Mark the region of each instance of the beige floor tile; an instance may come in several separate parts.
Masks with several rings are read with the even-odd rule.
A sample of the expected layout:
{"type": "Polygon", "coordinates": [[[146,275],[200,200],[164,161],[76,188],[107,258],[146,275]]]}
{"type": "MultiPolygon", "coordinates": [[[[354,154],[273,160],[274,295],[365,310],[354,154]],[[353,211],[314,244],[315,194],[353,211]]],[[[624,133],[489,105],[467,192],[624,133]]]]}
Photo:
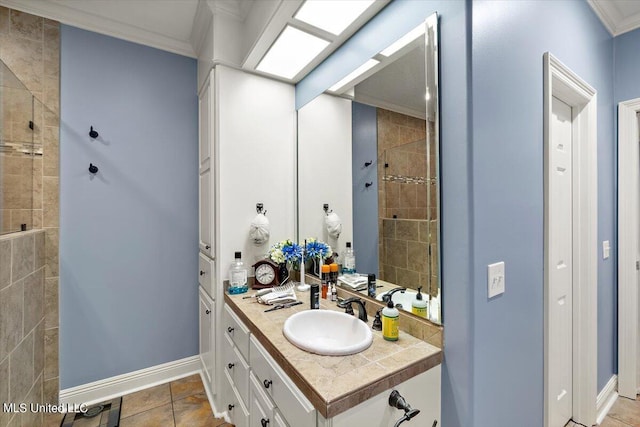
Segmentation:
{"type": "Polygon", "coordinates": [[[64,414],[50,413],[49,414],[45,414],[44,417],[43,427],[59,427],[61,422],[64,417],[64,414]]]}
{"type": "Polygon", "coordinates": [[[599,426],[600,427],[629,427],[630,425],[628,424],[611,417],[607,416],[599,426]]]}
{"type": "Polygon", "coordinates": [[[199,394],[205,394],[205,390],[201,378],[199,374],[194,374],[194,375],[177,380],[170,383],[172,399],[174,401],[180,400],[186,397],[199,394]]]}
{"type": "Polygon", "coordinates": [[[169,383],[168,383],[123,396],[121,419],[158,407],[171,402],[171,396],[169,383]]]}
{"type": "Polygon", "coordinates": [[[163,405],[137,414],[126,418],[122,417],[118,427],[171,427],[175,426],[171,402],[163,405]]]}
{"type": "Polygon", "coordinates": [[[609,412],[606,418],[611,418],[633,427],[640,427],[640,402],[637,400],[633,400],[622,397],[619,397],[609,412]]]}
{"type": "Polygon", "coordinates": [[[217,427],[225,424],[225,420],[214,418],[213,414],[206,395],[202,394],[200,395],[190,396],[184,399],[173,402],[176,427],[217,427]]]}

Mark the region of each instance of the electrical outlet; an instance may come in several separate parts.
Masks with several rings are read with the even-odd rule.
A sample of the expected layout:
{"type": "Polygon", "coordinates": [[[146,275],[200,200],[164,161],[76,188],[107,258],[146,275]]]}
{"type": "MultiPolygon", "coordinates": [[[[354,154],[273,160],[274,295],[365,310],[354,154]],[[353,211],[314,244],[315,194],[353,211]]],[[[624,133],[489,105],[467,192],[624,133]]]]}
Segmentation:
{"type": "Polygon", "coordinates": [[[505,292],[505,262],[501,262],[488,265],[488,298],[491,298],[505,292]]]}

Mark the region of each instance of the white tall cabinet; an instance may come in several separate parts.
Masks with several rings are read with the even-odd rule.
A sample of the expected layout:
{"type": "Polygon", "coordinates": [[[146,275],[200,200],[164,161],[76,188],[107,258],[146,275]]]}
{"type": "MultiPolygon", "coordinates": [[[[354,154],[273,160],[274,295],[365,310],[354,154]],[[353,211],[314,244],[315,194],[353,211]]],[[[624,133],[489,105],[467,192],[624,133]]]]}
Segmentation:
{"type": "Polygon", "coordinates": [[[199,152],[200,196],[199,266],[200,288],[200,354],[203,376],[209,398],[218,415],[228,410],[228,404],[223,402],[226,388],[222,354],[225,348],[224,311],[224,282],[228,277],[228,269],[235,251],[241,251],[244,262],[252,276],[251,266],[267,252],[276,241],[295,238],[296,128],[295,95],[294,86],[221,65],[216,65],[199,90],[199,104],[200,148],[199,152]],[[263,203],[270,223],[270,240],[261,246],[254,245],[249,238],[249,227],[256,214],[256,203],[263,203]]]}
{"type": "Polygon", "coordinates": [[[212,71],[209,78],[203,86],[199,94],[199,263],[199,354],[203,376],[203,381],[209,395],[213,395],[216,379],[215,360],[216,348],[215,325],[215,301],[217,297],[215,293],[215,201],[216,165],[214,129],[214,72],[212,71]]]}

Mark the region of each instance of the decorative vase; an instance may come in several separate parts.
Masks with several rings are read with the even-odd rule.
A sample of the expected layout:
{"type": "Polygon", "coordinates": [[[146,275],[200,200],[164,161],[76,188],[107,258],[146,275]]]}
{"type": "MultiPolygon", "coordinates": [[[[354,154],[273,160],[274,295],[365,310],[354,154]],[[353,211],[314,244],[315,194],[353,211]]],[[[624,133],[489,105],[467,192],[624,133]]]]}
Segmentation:
{"type": "Polygon", "coordinates": [[[284,284],[289,278],[289,271],[287,267],[286,263],[281,263],[279,264],[278,273],[278,281],[280,285],[284,284]]]}

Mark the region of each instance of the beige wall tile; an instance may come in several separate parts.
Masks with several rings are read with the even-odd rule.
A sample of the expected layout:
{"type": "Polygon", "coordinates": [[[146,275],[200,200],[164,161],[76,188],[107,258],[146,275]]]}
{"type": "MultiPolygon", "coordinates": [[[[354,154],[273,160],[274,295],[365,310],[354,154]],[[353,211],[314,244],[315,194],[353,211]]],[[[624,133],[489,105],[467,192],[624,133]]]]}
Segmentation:
{"type": "Polygon", "coordinates": [[[25,336],[42,321],[44,317],[44,269],[41,268],[24,279],[24,310],[23,333],[25,336]]]}
{"type": "MultiPolygon", "coordinates": [[[[9,397],[9,359],[10,358],[6,357],[2,360],[0,360],[0,402],[10,402],[9,397]]],[[[10,413],[0,410],[0,426],[6,426],[9,420],[10,413]]],[[[1,8],[0,10],[0,18],[1,16],[1,8]]]]}
{"type": "Polygon", "coordinates": [[[396,238],[402,240],[415,241],[419,240],[419,222],[411,220],[396,220],[396,238]]]}
{"type": "Polygon", "coordinates": [[[44,357],[45,353],[44,344],[44,333],[45,335],[44,321],[41,321],[35,329],[34,332],[34,376],[44,378],[44,357]]]}
{"type": "Polygon", "coordinates": [[[34,234],[34,247],[35,253],[34,264],[34,269],[39,269],[45,266],[45,234],[43,230],[34,234]]]}
{"type": "Polygon", "coordinates": [[[0,243],[0,290],[4,289],[4,288],[10,284],[11,280],[11,240],[2,240],[0,243]]]}
{"type": "Polygon", "coordinates": [[[33,15],[14,10],[11,10],[10,16],[11,32],[12,36],[34,40],[42,42],[43,37],[43,18],[33,15]]]}
{"type": "Polygon", "coordinates": [[[25,235],[12,240],[12,280],[15,281],[23,278],[29,274],[34,270],[34,239],[33,235],[25,235]]]}
{"type": "MultiPolygon", "coordinates": [[[[43,383],[42,376],[38,376],[26,398],[25,399],[25,403],[33,403],[42,404],[42,397],[43,383]]],[[[22,427],[31,426],[42,426],[43,420],[43,412],[35,412],[27,411],[22,421],[22,427]]]]}
{"type": "Polygon", "coordinates": [[[426,273],[428,268],[429,250],[428,244],[419,242],[411,241],[407,242],[408,260],[407,259],[409,269],[420,273],[426,273]]]}
{"type": "Polygon", "coordinates": [[[395,239],[385,239],[386,263],[400,268],[407,268],[407,246],[406,241],[395,239]]]}
{"type": "Polygon", "coordinates": [[[58,278],[47,278],[45,281],[45,328],[49,329],[50,328],[58,327],[59,323],[59,290],[58,286],[59,280],[58,278]]]}
{"type": "Polygon", "coordinates": [[[59,176],[59,128],[56,126],[46,126],[44,132],[44,138],[43,145],[44,143],[43,170],[43,175],[46,176],[55,177],[59,176]]]}
{"type": "Polygon", "coordinates": [[[41,92],[43,85],[43,42],[20,38],[10,37],[11,42],[7,42],[6,36],[4,42],[0,48],[0,54],[3,60],[12,71],[24,84],[31,92],[41,92]]]}
{"type": "Polygon", "coordinates": [[[54,328],[50,329],[45,329],[44,349],[45,353],[44,380],[48,380],[59,376],[59,361],[58,346],[59,332],[58,328],[54,328]]]}
{"type": "Polygon", "coordinates": [[[10,397],[13,402],[23,402],[32,386],[34,380],[33,367],[34,333],[31,333],[25,337],[10,355],[10,397]]]}
{"type": "MultiPolygon", "coordinates": [[[[58,403],[59,385],[59,378],[52,378],[54,379],[45,380],[43,388],[43,399],[44,403],[56,404],[58,403]]],[[[56,427],[59,427],[59,422],[58,424],[56,427]]]]}
{"type": "MultiPolygon", "coordinates": [[[[10,11],[7,7],[0,6],[0,33],[5,34],[9,32],[10,30],[10,11]]],[[[2,425],[1,422],[0,425],[2,425]]]]}
{"type": "Polygon", "coordinates": [[[46,278],[53,277],[57,277],[59,269],[58,263],[59,231],[57,228],[45,228],[45,243],[46,265],[45,276],[46,278]]]}

